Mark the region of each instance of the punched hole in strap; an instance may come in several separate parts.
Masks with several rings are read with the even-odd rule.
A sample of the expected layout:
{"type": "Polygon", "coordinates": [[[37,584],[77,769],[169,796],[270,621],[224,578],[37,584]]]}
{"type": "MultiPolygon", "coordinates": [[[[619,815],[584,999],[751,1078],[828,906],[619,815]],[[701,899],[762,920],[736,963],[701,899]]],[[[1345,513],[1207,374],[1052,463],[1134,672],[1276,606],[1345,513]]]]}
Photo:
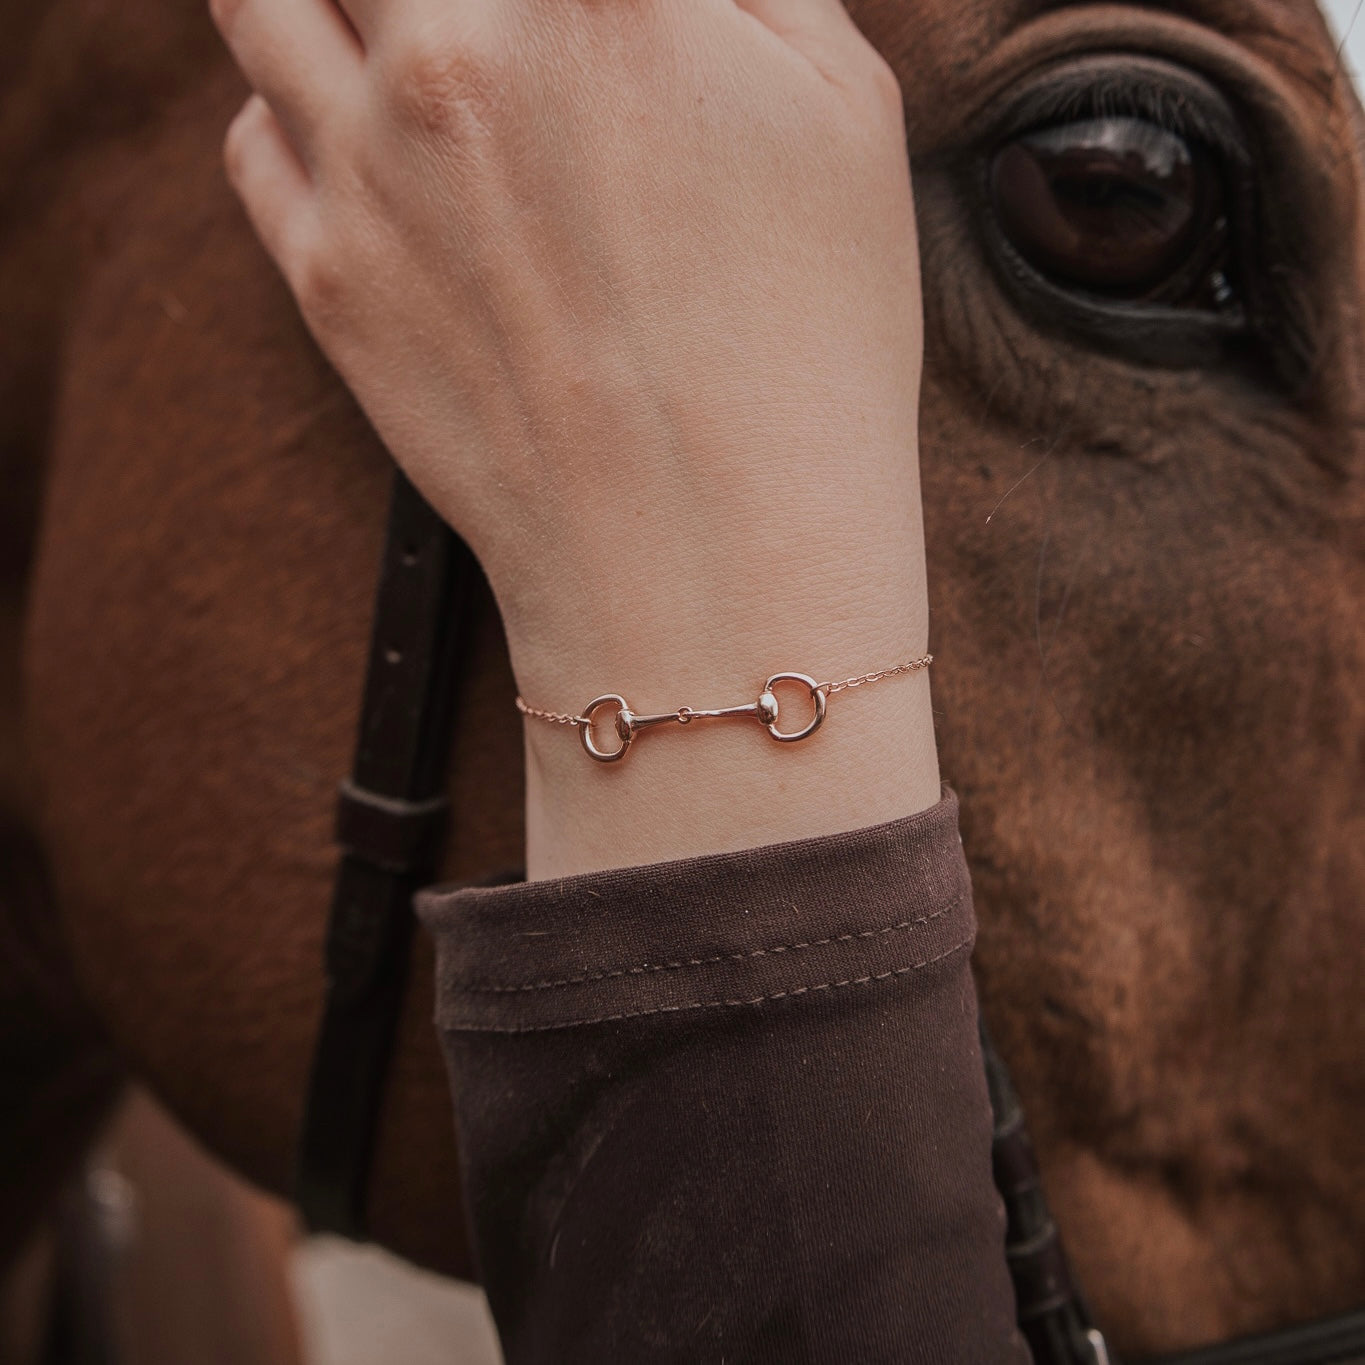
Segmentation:
{"type": "Polygon", "coordinates": [[[431,850],[443,831],[448,807],[444,795],[417,801],[386,796],[367,790],[347,780],[339,788],[335,833],[337,840],[348,854],[387,870],[403,873],[425,869],[429,864],[431,850]]]}

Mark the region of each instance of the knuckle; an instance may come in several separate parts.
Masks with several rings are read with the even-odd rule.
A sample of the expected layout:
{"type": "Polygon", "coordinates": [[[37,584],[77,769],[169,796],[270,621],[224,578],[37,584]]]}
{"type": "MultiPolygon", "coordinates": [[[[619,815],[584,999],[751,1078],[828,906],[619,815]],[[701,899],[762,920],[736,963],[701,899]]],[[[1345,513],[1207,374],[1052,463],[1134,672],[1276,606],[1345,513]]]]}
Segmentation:
{"type": "Polygon", "coordinates": [[[475,133],[486,126],[496,104],[500,84],[496,61],[486,52],[439,32],[412,37],[390,60],[387,81],[390,101],[401,123],[420,132],[444,135],[475,133]]]}
{"type": "Polygon", "coordinates": [[[296,238],[283,246],[284,260],[282,264],[301,311],[312,327],[323,330],[345,310],[347,274],[334,254],[317,243],[296,238]]]}

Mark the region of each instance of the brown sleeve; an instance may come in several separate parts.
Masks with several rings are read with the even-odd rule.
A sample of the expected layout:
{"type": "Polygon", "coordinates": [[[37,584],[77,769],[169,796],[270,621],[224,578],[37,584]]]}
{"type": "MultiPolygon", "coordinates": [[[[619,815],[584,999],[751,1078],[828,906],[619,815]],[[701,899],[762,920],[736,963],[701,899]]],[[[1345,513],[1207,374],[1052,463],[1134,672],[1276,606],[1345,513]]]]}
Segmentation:
{"type": "Polygon", "coordinates": [[[509,1365],[852,1362],[1025,1363],[1003,1252],[1004,1220],[990,1176],[990,1122],[969,960],[975,927],[952,794],[928,812],[873,829],[736,853],[530,884],[424,893],[418,906],[438,945],[438,1019],[448,1059],[477,1256],[509,1365]]]}

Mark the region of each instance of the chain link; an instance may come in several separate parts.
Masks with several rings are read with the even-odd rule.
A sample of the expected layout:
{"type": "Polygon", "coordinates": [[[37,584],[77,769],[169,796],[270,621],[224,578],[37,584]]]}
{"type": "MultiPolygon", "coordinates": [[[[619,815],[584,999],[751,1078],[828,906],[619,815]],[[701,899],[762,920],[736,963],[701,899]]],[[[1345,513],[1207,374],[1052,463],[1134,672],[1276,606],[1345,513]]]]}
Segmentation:
{"type": "Polygon", "coordinates": [[[515,704],[519,712],[527,717],[546,721],[551,723],[576,727],[586,725],[590,723],[584,716],[547,711],[529,706],[520,695],[515,698],[515,704]]]}
{"type": "Polygon", "coordinates": [[[817,688],[828,696],[840,692],[876,682],[889,677],[927,669],[933,661],[933,654],[927,654],[919,658],[894,665],[888,668],[853,677],[837,682],[820,683],[817,688]]]}

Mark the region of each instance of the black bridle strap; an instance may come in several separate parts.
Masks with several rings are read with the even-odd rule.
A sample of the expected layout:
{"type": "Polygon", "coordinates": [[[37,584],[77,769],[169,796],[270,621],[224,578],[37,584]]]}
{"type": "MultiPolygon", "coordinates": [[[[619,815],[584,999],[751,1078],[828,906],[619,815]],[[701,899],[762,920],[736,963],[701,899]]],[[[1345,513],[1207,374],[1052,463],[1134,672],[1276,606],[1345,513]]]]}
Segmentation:
{"type": "MultiPolygon", "coordinates": [[[[1073,1280],[1045,1196],[1019,1099],[983,1024],[981,1042],[994,1119],[993,1170],[1007,1215],[1006,1256],[1014,1285],[1019,1325],[1037,1365],[1117,1365],[1117,1361],[1095,1329],[1087,1306],[1073,1280]]],[[[1365,1309],[1278,1331],[1142,1361],[1136,1365],[1365,1365],[1365,1309]]]]}
{"type": "Polygon", "coordinates": [[[412,892],[434,878],[446,814],[444,780],[454,696],[459,627],[474,569],[473,557],[400,472],[395,472],[352,775],[340,790],[336,834],[341,848],[326,939],[326,996],[307,1090],[296,1172],[296,1199],[309,1228],[362,1238],[375,1133],[394,1036],[405,992],[413,919],[412,892]]]}
{"type": "Polygon", "coordinates": [[[1350,1365],[1365,1362],[1365,1310],[1359,1310],[1271,1333],[1250,1337],[1140,1363],[1144,1365],[1350,1365]]]}
{"type": "Polygon", "coordinates": [[[1112,1365],[1107,1349],[1072,1278],[1059,1233],[1043,1192],[1041,1178],[1022,1108],[1007,1071],[982,1023],[980,1040],[993,1116],[992,1164],[995,1183],[1006,1211],[1006,1260],[1015,1291],[1017,1321],[1036,1365],[1112,1365]]]}

